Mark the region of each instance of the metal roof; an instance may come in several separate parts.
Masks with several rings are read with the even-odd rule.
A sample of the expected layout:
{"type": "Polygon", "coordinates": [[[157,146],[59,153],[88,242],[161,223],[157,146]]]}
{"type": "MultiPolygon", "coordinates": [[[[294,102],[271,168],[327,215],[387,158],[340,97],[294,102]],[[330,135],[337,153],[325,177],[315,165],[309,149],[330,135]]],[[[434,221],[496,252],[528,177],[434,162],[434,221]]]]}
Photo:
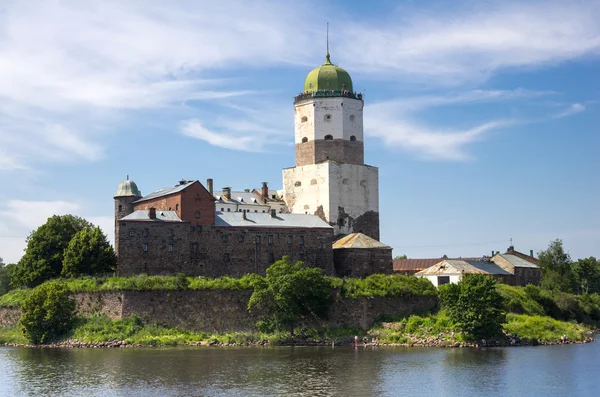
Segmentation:
{"type": "Polygon", "coordinates": [[[509,262],[514,266],[516,267],[535,268],[539,268],[536,264],[526,260],[518,256],[510,254],[497,254],[509,262]]]}
{"type": "Polygon", "coordinates": [[[142,195],[136,184],[131,179],[130,181],[128,175],[127,179],[119,184],[117,191],[114,197],[127,197],[132,196],[137,197],[141,197],[142,195]]]}
{"type": "Polygon", "coordinates": [[[333,245],[333,249],[347,249],[351,248],[366,249],[375,248],[392,249],[387,245],[382,243],[364,234],[360,233],[352,233],[336,241],[333,245]]]}
{"type": "MultiPolygon", "coordinates": [[[[429,267],[439,263],[440,261],[445,260],[442,258],[425,258],[421,259],[393,259],[393,268],[395,272],[412,271],[418,271],[429,268],[429,267]]],[[[473,257],[471,258],[450,258],[448,259],[471,260],[479,260],[482,258],[476,257],[478,258],[473,257]]]]}
{"type": "Polygon", "coordinates": [[[149,219],[149,210],[137,210],[132,213],[120,219],[122,221],[141,221],[164,222],[182,222],[175,211],[170,211],[156,210],[156,219],[149,219]]]}
{"type": "Polygon", "coordinates": [[[163,188],[149,194],[134,202],[137,203],[169,195],[182,191],[191,185],[199,181],[189,181],[183,184],[180,184],[174,187],[163,188]]]}
{"type": "Polygon", "coordinates": [[[447,260],[443,260],[436,264],[428,268],[417,273],[417,275],[449,275],[472,274],[508,275],[512,275],[513,274],[503,269],[499,266],[492,262],[469,260],[453,260],[449,259],[447,260]]]}
{"type": "Polygon", "coordinates": [[[254,227],[277,228],[319,228],[332,229],[332,227],[317,216],[313,215],[299,214],[278,214],[272,218],[270,213],[256,213],[246,212],[246,219],[243,219],[243,212],[227,212],[215,211],[215,226],[224,227],[254,227]]]}
{"type": "Polygon", "coordinates": [[[251,192],[240,192],[232,191],[230,200],[224,199],[222,191],[214,191],[213,194],[216,200],[220,202],[233,204],[248,205],[255,205],[263,207],[269,207],[269,206],[261,202],[261,198],[257,197],[257,195],[251,192]]]}

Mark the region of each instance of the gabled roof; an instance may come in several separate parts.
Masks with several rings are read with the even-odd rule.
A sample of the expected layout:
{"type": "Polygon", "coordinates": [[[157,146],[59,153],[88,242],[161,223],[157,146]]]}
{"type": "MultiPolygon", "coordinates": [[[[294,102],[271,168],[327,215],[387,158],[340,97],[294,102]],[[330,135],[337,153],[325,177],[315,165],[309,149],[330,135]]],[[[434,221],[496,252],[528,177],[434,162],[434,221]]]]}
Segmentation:
{"type": "Polygon", "coordinates": [[[215,226],[220,227],[245,227],[284,228],[314,228],[333,229],[330,225],[317,216],[313,215],[299,214],[278,214],[273,218],[270,213],[256,213],[246,212],[246,219],[243,218],[243,212],[227,212],[215,211],[215,226]]]}
{"type": "MultiPolygon", "coordinates": [[[[444,259],[442,258],[425,258],[421,259],[393,259],[393,269],[395,272],[414,271],[418,271],[426,269],[438,263],[444,259]]],[[[478,258],[473,257],[469,258],[453,258],[451,259],[470,260],[479,260],[482,258],[476,257],[478,258]]]]}
{"type": "Polygon", "coordinates": [[[247,205],[256,205],[265,207],[269,207],[262,202],[261,198],[256,196],[253,192],[243,192],[231,191],[231,199],[226,199],[223,195],[223,191],[214,191],[213,194],[216,200],[220,202],[232,204],[247,205]]]}
{"type": "Polygon", "coordinates": [[[148,210],[137,210],[132,213],[120,219],[120,221],[134,221],[169,222],[182,222],[175,211],[170,211],[156,210],[156,219],[150,219],[148,210]]]}
{"type": "Polygon", "coordinates": [[[485,261],[465,260],[457,260],[447,259],[439,262],[439,263],[417,273],[417,275],[450,275],[473,274],[507,275],[511,275],[513,274],[503,269],[499,266],[492,262],[485,261]]]}
{"type": "MultiPolygon", "coordinates": [[[[539,268],[536,264],[529,260],[527,260],[519,256],[511,254],[498,254],[496,255],[501,257],[516,267],[533,268],[539,268]]],[[[534,260],[536,259],[532,258],[530,259],[534,260]]]]}
{"type": "Polygon", "coordinates": [[[133,203],[138,203],[149,200],[169,195],[180,192],[184,190],[188,187],[197,182],[200,183],[199,181],[188,181],[188,182],[172,187],[162,188],[145,196],[138,200],[133,203]]]}
{"type": "Polygon", "coordinates": [[[390,249],[392,248],[362,233],[352,233],[336,241],[333,245],[333,249],[366,249],[375,248],[390,249]]]}

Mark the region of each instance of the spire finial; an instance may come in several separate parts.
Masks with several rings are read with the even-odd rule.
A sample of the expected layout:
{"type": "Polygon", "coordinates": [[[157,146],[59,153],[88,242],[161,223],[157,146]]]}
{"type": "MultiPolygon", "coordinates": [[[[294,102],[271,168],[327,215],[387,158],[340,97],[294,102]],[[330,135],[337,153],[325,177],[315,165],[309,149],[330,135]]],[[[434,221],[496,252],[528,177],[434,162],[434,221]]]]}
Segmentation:
{"type": "Polygon", "coordinates": [[[326,56],[326,63],[331,63],[330,61],[329,44],[329,24],[327,21],[327,29],[326,40],[327,38],[326,45],[326,51],[327,49],[326,56]]]}
{"type": "Polygon", "coordinates": [[[129,175],[128,173],[126,179],[129,180],[129,175]]]}

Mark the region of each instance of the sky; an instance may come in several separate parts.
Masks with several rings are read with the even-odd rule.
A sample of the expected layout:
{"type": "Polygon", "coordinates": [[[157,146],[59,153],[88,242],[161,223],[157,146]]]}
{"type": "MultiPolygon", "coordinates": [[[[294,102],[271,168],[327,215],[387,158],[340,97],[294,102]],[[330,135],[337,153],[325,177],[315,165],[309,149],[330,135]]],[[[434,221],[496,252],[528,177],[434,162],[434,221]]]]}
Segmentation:
{"type": "Polygon", "coordinates": [[[282,188],[282,168],[294,166],[293,97],[301,91],[308,71],[323,63],[326,50],[326,23],[330,24],[329,42],[332,62],[348,70],[356,90],[364,93],[365,163],[379,167],[381,240],[394,248],[394,255],[405,254],[412,258],[483,255],[505,250],[512,242],[517,250],[538,252],[559,237],[573,259],[600,255],[600,11],[600,1],[388,1],[370,2],[341,0],[265,1],[26,1],[5,0],[0,3],[0,256],[8,263],[18,261],[25,246],[25,238],[51,215],[72,213],[99,225],[113,239],[113,194],[128,174],[145,194],[185,179],[214,179],[216,188],[232,185],[233,189],[258,188],[263,180],[277,190],[282,188]]]}

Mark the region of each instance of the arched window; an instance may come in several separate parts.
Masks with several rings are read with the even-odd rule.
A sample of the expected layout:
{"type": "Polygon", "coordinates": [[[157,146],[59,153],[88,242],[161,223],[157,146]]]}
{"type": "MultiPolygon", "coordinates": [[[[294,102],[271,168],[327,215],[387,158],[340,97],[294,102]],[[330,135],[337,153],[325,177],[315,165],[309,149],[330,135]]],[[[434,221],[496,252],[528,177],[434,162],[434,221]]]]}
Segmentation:
{"type": "Polygon", "coordinates": [[[307,120],[307,116],[303,116],[301,119],[301,122],[307,122],[308,118],[307,120]]]}
{"type": "Polygon", "coordinates": [[[308,142],[308,138],[307,137],[303,137],[302,139],[302,143],[304,143],[308,142]]]}
{"type": "Polygon", "coordinates": [[[178,211],[179,209],[179,204],[176,204],[175,210],[178,211]]]}
{"type": "Polygon", "coordinates": [[[297,181],[296,183],[295,181],[295,186],[297,187],[301,186],[301,181],[297,181]]]}
{"type": "Polygon", "coordinates": [[[333,140],[333,136],[331,135],[325,135],[324,140],[333,140]]]}
{"type": "Polygon", "coordinates": [[[311,185],[316,185],[318,183],[316,179],[312,179],[311,181],[311,185]]]}
{"type": "Polygon", "coordinates": [[[355,120],[355,116],[354,115],[350,115],[349,117],[350,121],[354,121],[355,120]]]}
{"type": "Polygon", "coordinates": [[[356,136],[352,135],[351,137],[350,135],[350,141],[352,141],[352,142],[356,141],[356,136]]]}
{"type": "Polygon", "coordinates": [[[122,205],[119,205],[118,207],[118,211],[121,212],[122,210],[122,205]]]}
{"type": "Polygon", "coordinates": [[[331,114],[326,114],[324,117],[324,121],[328,122],[331,121],[331,114]]]}

